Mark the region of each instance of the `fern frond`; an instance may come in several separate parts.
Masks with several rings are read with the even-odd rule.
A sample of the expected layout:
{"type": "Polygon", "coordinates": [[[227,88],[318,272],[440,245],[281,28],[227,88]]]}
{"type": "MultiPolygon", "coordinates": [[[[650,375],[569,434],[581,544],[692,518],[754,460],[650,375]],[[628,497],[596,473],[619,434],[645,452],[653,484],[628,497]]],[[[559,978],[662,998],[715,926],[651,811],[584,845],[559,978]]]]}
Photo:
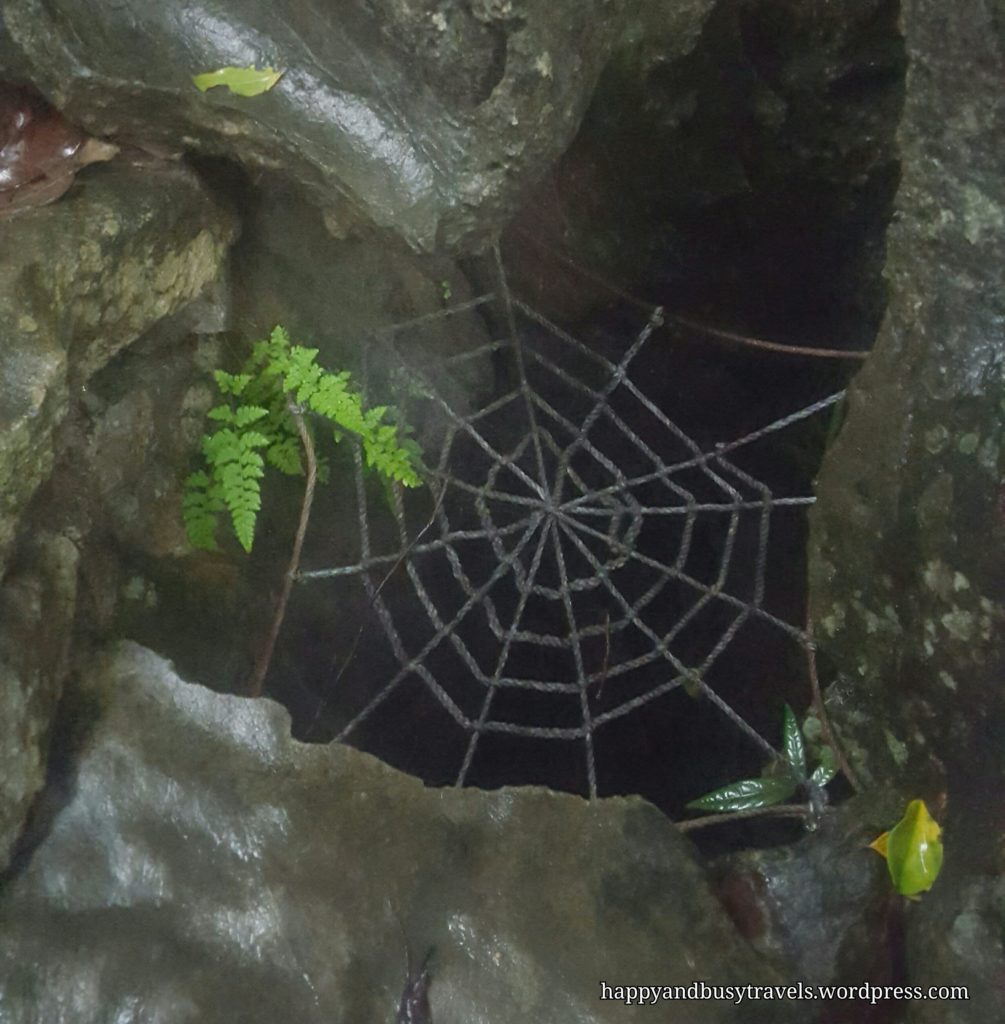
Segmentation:
{"type": "Polygon", "coordinates": [[[325,375],[323,369],[315,364],[315,360],[318,353],[318,349],[310,349],[299,346],[293,346],[284,376],[284,389],[294,394],[297,402],[301,404],[309,404],[317,393],[320,382],[325,375]]]}
{"type": "Polygon", "coordinates": [[[224,405],[215,407],[209,410],[207,414],[208,418],[218,422],[231,423],[234,418],[234,410],[229,406],[224,405]]]}
{"type": "MultiPolygon", "coordinates": [[[[225,427],[202,438],[202,450],[210,471],[209,476],[202,474],[209,482],[203,487],[215,504],[214,514],[225,509],[230,513],[236,536],[246,551],[250,551],[257,512],[260,507],[260,479],[264,473],[264,460],[256,449],[269,445],[269,438],[258,431],[225,427]]],[[[187,513],[183,507],[187,528],[191,520],[198,536],[204,536],[205,527],[200,521],[201,510],[194,498],[187,513]]],[[[254,410],[252,421],[260,419],[265,410],[254,410]]],[[[235,422],[241,418],[241,407],[234,415],[235,422]]]]}
{"type": "Polygon", "coordinates": [[[240,396],[250,382],[252,378],[251,374],[245,373],[236,375],[232,375],[222,370],[216,370],[214,373],[214,378],[221,393],[227,395],[240,396]]]}
{"type": "Polygon", "coordinates": [[[268,415],[268,409],[259,406],[247,405],[240,405],[236,411],[233,420],[236,426],[240,428],[246,427],[255,422],[268,415]]]}
{"type": "Polygon", "coordinates": [[[186,479],[183,500],[183,517],[187,538],[193,547],[206,550],[218,550],[215,534],[219,513],[223,511],[224,505],[218,489],[205,472],[200,471],[192,474],[186,479]]]}
{"type": "MultiPolygon", "coordinates": [[[[330,373],[316,364],[318,349],[291,345],[287,332],[278,325],[267,339],[256,342],[241,374],[231,374],[218,370],[214,375],[219,390],[230,402],[214,407],[207,415],[220,427],[202,438],[201,447],[208,472],[193,473],[187,480],[182,513],[192,546],[216,549],[215,527],[220,514],[228,511],[236,537],[247,552],[252,548],[256,518],[261,505],[260,484],[266,462],[286,474],[302,474],[302,441],[288,405],[291,395],[296,402],[329,422],[336,443],[344,433],[355,435],[362,444],[367,464],[387,478],[412,487],[420,483],[415,467],[419,447],[386,418],[394,411],[383,405],[364,410],[360,393],[353,388],[349,371],[330,373]]],[[[328,467],[322,456],[317,461],[318,480],[328,479],[328,467]]]]}
{"type": "Polygon", "coordinates": [[[287,475],[299,475],[303,472],[300,456],[301,447],[298,437],[286,436],[274,442],[266,449],[265,456],[267,463],[287,475]]]}
{"type": "Polygon", "coordinates": [[[390,441],[385,438],[363,438],[363,447],[367,465],[408,487],[418,486],[421,482],[411,462],[408,451],[400,447],[397,442],[395,428],[391,427],[392,435],[390,441]]]}
{"type": "Polygon", "coordinates": [[[262,457],[254,450],[246,449],[237,461],[229,462],[220,469],[220,478],[223,500],[230,514],[236,537],[247,553],[251,551],[257,514],[261,506],[260,487],[258,482],[264,473],[262,457]]]}

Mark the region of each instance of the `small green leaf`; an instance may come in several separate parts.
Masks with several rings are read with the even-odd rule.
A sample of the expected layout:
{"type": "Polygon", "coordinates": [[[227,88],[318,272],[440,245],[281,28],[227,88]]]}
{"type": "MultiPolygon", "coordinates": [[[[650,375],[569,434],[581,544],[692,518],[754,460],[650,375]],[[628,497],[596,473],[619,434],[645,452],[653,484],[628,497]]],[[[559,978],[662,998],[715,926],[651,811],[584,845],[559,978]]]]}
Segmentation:
{"type": "Polygon", "coordinates": [[[832,749],[828,745],[820,748],[820,760],[809,780],[811,784],[822,787],[827,785],[836,775],[838,770],[832,749]]]}
{"type": "Polygon", "coordinates": [[[222,394],[231,394],[235,396],[239,396],[247,386],[251,379],[250,374],[241,374],[233,375],[221,370],[216,370],[213,375],[218,387],[222,394]]]}
{"type": "Polygon", "coordinates": [[[273,466],[288,475],[300,475],[303,471],[300,458],[301,449],[296,438],[286,437],[270,446],[266,452],[266,460],[273,466]]]}
{"type": "Polygon", "coordinates": [[[237,410],[234,419],[235,424],[239,427],[245,427],[268,415],[268,411],[264,408],[257,406],[248,406],[242,405],[237,410]]]}
{"type": "Polygon", "coordinates": [[[802,733],[795,716],[790,706],[785,703],[784,710],[783,739],[783,753],[786,761],[796,774],[800,780],[805,779],[807,773],[806,754],[802,733]]]}
{"type": "Polygon", "coordinates": [[[886,858],[891,879],[897,892],[908,897],[930,890],[941,869],[943,858],[940,826],[932,819],[923,800],[911,800],[903,817],[892,830],[880,836],[869,846],[886,858]]]}
{"type": "Polygon", "coordinates": [[[220,69],[195,75],[192,80],[195,86],[202,92],[218,86],[224,86],[237,96],[252,97],[263,93],[273,88],[285,72],[275,70],[271,67],[260,69],[251,66],[242,68],[229,66],[220,69]]]}
{"type": "Polygon", "coordinates": [[[234,417],[235,426],[243,428],[255,423],[264,416],[268,416],[268,410],[260,408],[262,406],[239,406],[237,412],[234,417]]]}
{"type": "Polygon", "coordinates": [[[196,471],[189,475],[185,482],[186,488],[204,490],[209,488],[211,481],[207,474],[202,471],[196,471]]]}
{"type": "Polygon", "coordinates": [[[258,432],[252,431],[247,431],[242,436],[242,444],[249,448],[266,446],[270,443],[269,438],[258,432]]]}
{"type": "Polygon", "coordinates": [[[796,781],[790,777],[771,777],[767,778],[744,780],[727,785],[687,804],[686,808],[720,813],[761,808],[779,803],[792,796],[797,787],[796,781]]]}
{"type": "Polygon", "coordinates": [[[183,517],[187,536],[193,547],[209,550],[219,550],[215,538],[215,530],[219,513],[223,510],[224,504],[210,478],[205,472],[199,471],[191,474],[185,482],[185,492],[183,498],[183,517]]]}

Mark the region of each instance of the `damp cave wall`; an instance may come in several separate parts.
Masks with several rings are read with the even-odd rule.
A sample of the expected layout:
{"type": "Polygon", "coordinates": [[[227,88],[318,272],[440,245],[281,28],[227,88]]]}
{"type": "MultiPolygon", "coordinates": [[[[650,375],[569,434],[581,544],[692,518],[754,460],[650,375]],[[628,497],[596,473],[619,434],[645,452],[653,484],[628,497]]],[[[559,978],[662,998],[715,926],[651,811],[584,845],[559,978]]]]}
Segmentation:
{"type": "MultiPolygon", "coordinates": [[[[708,4],[676,42],[648,13],[639,13],[602,77],[571,146],[524,195],[500,247],[513,290],[564,327],[593,334],[595,345],[616,345],[638,327],[637,309],[592,277],[689,319],[781,341],[865,348],[883,309],[882,242],[898,170],[893,134],[902,94],[903,56],[894,3],[819,5],[774,3],[708,4]]],[[[478,291],[483,270],[439,255],[418,260],[384,236],[333,238],[301,195],[260,174],[195,161],[200,173],[223,202],[238,205],[244,224],[228,270],[230,330],[219,337],[221,361],[232,361],[243,340],[276,321],[288,321],[340,359],[384,317],[401,318],[441,302],[444,280],[459,299],[478,291]]],[[[226,689],[239,689],[250,661],[247,640],[260,635],[269,610],[259,599],[281,571],[298,495],[269,484],[260,549],[245,566],[230,558],[184,563],[131,542],[101,554],[90,572],[98,589],[139,578],[142,592],[159,594],[156,608],[130,598],[84,623],[83,635],[131,635],[169,653],[187,674],[226,689]]],[[[676,325],[660,339],[667,358],[654,358],[650,380],[677,419],[709,445],[766,422],[777,411],[840,385],[848,374],[833,364],[768,359],[676,325]]],[[[655,721],[642,743],[632,734],[610,756],[631,763],[610,782],[612,792],[644,791],[666,807],[756,764],[749,752],[723,751],[723,739],[683,744],[674,724],[655,721]]],[[[295,597],[268,692],[289,705],[300,729],[315,716],[339,659],[331,624],[351,643],[342,608],[306,594],[295,597]]],[[[440,779],[423,756],[437,757],[435,725],[419,740],[415,724],[437,714],[408,703],[397,717],[375,730],[374,740],[418,774],[440,779]]],[[[734,688],[750,691],[749,711],[768,735],[777,711],[758,696],[768,684],[796,705],[806,702],[799,668],[767,656],[754,683],[739,677],[734,688]]],[[[824,431],[817,429],[782,455],[754,455],[759,472],[778,467],[787,486],[812,479],[824,431]]],[[[789,568],[774,588],[795,622],[800,612],[803,532],[794,526],[780,558],[789,568]]],[[[333,503],[325,510],[327,535],[339,543],[351,532],[333,503]]],[[[484,774],[486,786],[505,781],[515,758],[502,754],[499,775],[484,774]]],[[[547,773],[550,754],[541,753],[526,782],[547,773]]],[[[105,375],[109,395],[116,391],[117,363],[105,375]]],[[[468,323],[467,331],[482,338],[492,325],[468,323]]]]}

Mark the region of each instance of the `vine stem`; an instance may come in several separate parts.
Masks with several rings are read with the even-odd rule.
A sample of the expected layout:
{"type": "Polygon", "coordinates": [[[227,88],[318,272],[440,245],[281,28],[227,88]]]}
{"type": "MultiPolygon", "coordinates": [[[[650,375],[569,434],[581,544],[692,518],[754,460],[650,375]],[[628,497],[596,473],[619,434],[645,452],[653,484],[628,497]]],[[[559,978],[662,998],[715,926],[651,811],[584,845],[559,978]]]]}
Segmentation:
{"type": "MultiPolygon", "coordinates": [[[[766,351],[793,356],[858,361],[866,360],[868,352],[820,347],[782,344],[722,329],[692,318],[668,313],[666,318],[689,328],[703,333],[707,336],[766,351]]],[[[583,266],[564,252],[534,237],[524,230],[518,230],[519,235],[539,248],[547,252],[585,278],[599,285],[623,300],[650,312],[656,307],[652,304],[620,288],[601,275],[583,266]]]]}
{"type": "Polygon", "coordinates": [[[814,814],[814,810],[807,804],[779,804],[773,806],[736,811],[706,816],[702,818],[686,820],[675,823],[677,830],[684,833],[711,826],[730,823],[747,819],[763,817],[796,817],[806,819],[811,818],[814,814]]]}
{"type": "Polygon", "coordinates": [[[869,353],[859,351],[784,344],[770,341],[722,329],[687,317],[671,314],[670,318],[682,325],[717,338],[754,348],[790,355],[862,361],[866,359],[869,353]]]}
{"type": "Polygon", "coordinates": [[[831,725],[824,701],[819,681],[816,662],[816,651],[812,623],[809,614],[807,614],[806,635],[807,664],[813,704],[820,722],[824,740],[833,752],[838,766],[856,793],[862,792],[862,786],[853,770],[837,740],[836,735],[831,725]]]}
{"type": "Polygon", "coordinates": [[[258,656],[247,687],[248,695],[255,698],[261,695],[279,633],[281,629],[294,580],[298,571],[303,544],[310,517],[317,477],[317,463],[312,439],[301,410],[288,396],[287,407],[298,431],[304,452],[306,480],[299,521],[288,566],[267,639],[258,656]]]}

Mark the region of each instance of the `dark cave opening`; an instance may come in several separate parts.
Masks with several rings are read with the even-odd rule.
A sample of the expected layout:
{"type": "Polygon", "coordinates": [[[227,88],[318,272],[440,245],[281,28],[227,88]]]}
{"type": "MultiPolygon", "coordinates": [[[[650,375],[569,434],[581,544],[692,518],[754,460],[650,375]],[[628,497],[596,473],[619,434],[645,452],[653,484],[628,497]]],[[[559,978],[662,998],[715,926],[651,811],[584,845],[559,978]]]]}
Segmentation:
{"type": "MultiPolygon", "coordinates": [[[[540,784],[575,793],[641,794],[677,819],[687,801],[737,778],[757,776],[780,737],[783,703],[803,714],[809,703],[804,650],[806,507],[773,507],[766,541],[758,509],[780,497],[809,497],[822,453],[838,422],[836,405],[730,453],[728,471],[714,461],[717,449],[843,388],[858,362],[769,352],[714,335],[715,328],[785,344],[864,351],[884,311],[883,242],[898,174],[893,134],[902,93],[903,53],[888,3],[856,37],[818,39],[819,52],[805,62],[805,43],[771,26],[783,6],[717,11],[692,55],[631,79],[612,66],[567,153],[526,199],[500,242],[502,270],[517,307],[517,337],[542,359],[530,367],[541,420],[540,452],[529,441],[526,401],[505,402],[475,421],[504,457],[495,463],[463,428],[450,444],[451,488],[441,508],[429,490],[407,494],[398,519],[393,494],[369,474],[358,485],[349,445],[340,445],[330,464],[335,490],[319,493],[302,566],[348,566],[360,560],[359,491],[366,498],[370,548],[386,556],[363,573],[303,581],[296,586],[265,691],[290,709],[296,737],[318,742],[341,738],[434,785],[540,784]],[[629,377],[651,407],[619,385],[588,441],[563,464],[571,439],[658,303],[665,316],[631,361],[629,377]],[[519,573],[505,570],[491,586],[492,606],[463,607],[524,539],[518,562],[528,574],[545,527],[528,528],[535,513],[549,524],[533,593],[521,595],[519,573]],[[397,558],[432,521],[428,555],[397,558]],[[723,506],[717,512],[688,519],[687,503],[723,506]],[[552,485],[547,502],[531,485],[540,472],[552,485]],[[449,551],[433,544],[444,529],[456,536],[449,551]],[[647,480],[655,459],[673,470],[647,480]],[[391,680],[395,683],[370,712],[365,709],[391,680]],[[478,491],[508,495],[479,504],[478,491]],[[599,577],[609,570],[620,598],[599,577]]],[[[462,264],[474,295],[497,295],[471,311],[466,330],[497,347],[484,357],[468,353],[432,383],[465,420],[508,394],[521,380],[497,268],[490,257],[462,264]]],[[[296,490],[268,484],[258,547],[241,575],[243,592],[259,600],[282,574],[300,499],[296,490]]],[[[396,366],[372,365],[374,396],[405,406],[435,480],[441,446],[455,423],[418,390],[402,397],[396,366]]],[[[242,609],[243,640],[262,634],[269,607],[242,609]]],[[[223,673],[239,692],[246,650],[225,660],[223,673]]],[[[235,252],[238,282],[243,259],[257,258],[251,227],[235,252]]],[[[170,651],[197,678],[221,675],[170,651]]],[[[428,324],[415,332],[416,352],[431,338],[428,324]]],[[[382,351],[389,339],[373,338],[365,352],[382,351]]],[[[244,203],[265,201],[246,186],[244,203]]]]}
{"type": "MultiPolygon", "coordinates": [[[[478,431],[457,430],[439,467],[450,464],[450,495],[438,509],[430,492],[406,496],[397,522],[382,488],[360,475],[357,491],[366,506],[369,555],[384,557],[369,570],[369,591],[360,585],[361,573],[303,581],[280,658],[285,671],[296,664],[297,687],[284,695],[298,736],[319,741],[338,736],[433,784],[503,785],[532,783],[584,794],[640,793],[677,818],[687,801],[720,784],[761,771],[765,750],[724,716],[724,705],[770,744],[778,744],[782,702],[807,706],[802,646],[805,509],[770,505],[774,498],[808,494],[807,461],[794,456],[823,436],[819,422],[807,421],[786,450],[771,438],[745,448],[742,466],[714,457],[716,442],[734,440],[751,414],[693,386],[678,420],[661,413],[685,383],[672,369],[673,356],[654,333],[628,366],[632,386],[603,391],[609,367],[616,364],[646,321],[636,310],[614,309],[607,324],[595,323],[581,352],[522,316],[519,326],[526,380],[538,402],[530,405],[518,388],[486,402],[489,414],[473,416],[478,431]],[[439,532],[414,550],[407,547],[433,516],[439,532]],[[592,412],[602,394],[603,410],[587,433],[576,430],[592,412]],[[546,501],[533,488],[542,472],[549,485],[546,501]],[[437,550],[437,536],[458,538],[437,550]]],[[[326,565],[323,540],[307,554],[308,565],[326,565]]],[[[786,395],[785,413],[797,410],[804,395],[786,395]]]]}
{"type": "MultiPolygon", "coordinates": [[[[541,325],[541,318],[585,343],[614,366],[641,329],[653,304],[662,303],[666,318],[632,364],[631,375],[655,406],[705,455],[843,387],[856,361],[775,354],[714,338],[704,324],[789,345],[867,350],[884,310],[883,239],[898,175],[893,136],[902,96],[903,44],[896,32],[895,4],[879,4],[855,36],[828,37],[825,25],[812,59],[783,5],[718,12],[692,56],[645,79],[644,95],[610,71],[572,147],[526,203],[502,239],[502,260],[515,297],[541,317],[525,319],[518,330],[544,354],[563,346],[541,325]],[[665,119],[684,93],[695,97],[689,113],[665,119]]],[[[456,543],[469,581],[460,584],[445,554],[432,569],[402,563],[380,589],[385,618],[404,625],[396,657],[387,630],[357,579],[339,584],[343,597],[318,600],[324,581],[303,584],[297,597],[304,614],[287,636],[285,664],[300,666],[285,696],[297,733],[313,740],[339,736],[373,697],[376,682],[401,677],[384,701],[343,737],[433,785],[455,784],[461,765],[465,785],[543,784],[562,791],[644,795],[675,818],[686,802],[723,783],[760,774],[766,751],[726,717],[715,697],[777,747],[785,702],[802,714],[810,704],[804,651],[796,635],[805,622],[806,508],[778,508],[773,511],[760,590],[748,556],[764,541],[756,515],[739,515],[733,532],[712,517],[687,526],[679,513],[687,501],[727,504],[722,491],[701,469],[613,489],[589,510],[597,530],[576,521],[576,509],[554,528],[567,540],[572,585],[567,606],[556,596],[558,564],[542,556],[538,567],[541,592],[521,601],[519,582],[506,573],[494,586],[492,614],[482,606],[459,618],[455,638],[435,642],[424,656],[422,673],[404,667],[450,617],[432,618],[414,586],[416,580],[454,613],[513,549],[519,534],[456,543]],[[630,609],[641,603],[645,630],[597,578],[623,536],[643,556],[613,570],[630,609]],[[479,734],[473,757],[470,732],[459,726],[450,704],[472,724],[483,714],[489,689],[490,717],[501,724],[479,734]],[[519,607],[522,620],[498,670],[500,684],[486,685],[498,666],[506,625],[519,607]],[[562,647],[518,637],[520,633],[560,636],[575,620],[577,641],[562,647]],[[686,678],[723,636],[736,631],[721,652],[701,669],[703,691],[686,678]],[[633,508],[677,505],[676,512],[633,524],[633,508]],[[680,577],[655,583],[648,558],[680,571],[680,577]],[[672,657],[653,656],[654,637],[667,638],[672,657]],[[739,608],[705,592],[718,588],[741,601],[739,608]],[[583,715],[602,724],[582,736],[583,715]],[[610,713],[636,700],[633,713],[610,713]]],[[[744,447],[735,467],[775,496],[810,496],[819,460],[840,415],[832,408],[744,447]]],[[[557,504],[610,485],[605,459],[632,481],[649,458],[612,420],[589,436],[601,457],[572,456],[566,470],[574,480],[557,504]]],[[[509,405],[496,410],[498,443],[517,466],[540,463],[551,480],[568,438],[554,416],[541,455],[521,445],[529,426],[509,405]]],[[[687,460],[686,444],[625,391],[612,391],[611,410],[667,466],[687,460]]],[[[472,492],[481,487],[534,497],[508,464],[493,471],[473,443],[450,455],[472,492]]],[[[540,393],[561,407],[559,418],[580,424],[589,415],[591,397],[552,378],[540,393]]],[[[454,531],[485,529],[475,501],[446,502],[441,515],[454,531]]],[[[584,377],[595,394],[604,385],[587,355],[570,365],[568,353],[549,352],[554,364],[584,377]]],[[[489,336],[506,341],[505,310],[483,308],[489,336]]],[[[527,508],[496,509],[497,527],[518,527],[527,508]]],[[[419,501],[408,528],[416,532],[434,510],[429,495],[419,501]]],[[[493,364],[499,394],[514,385],[513,365],[493,364]]],[[[477,287],[489,291],[496,275],[476,263],[469,269],[477,287]]],[[[374,533],[399,532],[384,500],[374,533]]],[[[369,572],[371,597],[389,564],[369,572]]],[[[525,572],[534,558],[534,535],[522,555],[525,572]]]]}

